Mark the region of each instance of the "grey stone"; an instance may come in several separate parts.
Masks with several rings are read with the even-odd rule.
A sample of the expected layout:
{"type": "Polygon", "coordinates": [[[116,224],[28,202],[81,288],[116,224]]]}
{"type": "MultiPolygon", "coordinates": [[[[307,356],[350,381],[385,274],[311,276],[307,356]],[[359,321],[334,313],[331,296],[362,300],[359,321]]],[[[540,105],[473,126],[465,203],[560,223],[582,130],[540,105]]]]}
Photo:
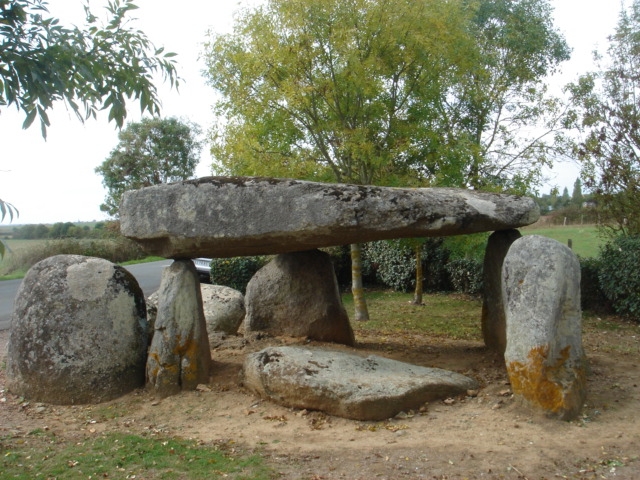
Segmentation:
{"type": "Polygon", "coordinates": [[[327,253],[315,250],[304,252],[297,252],[279,255],[257,272],[248,284],[245,298],[246,314],[244,326],[246,332],[257,331],[265,331],[271,334],[304,337],[315,340],[353,345],[355,341],[347,313],[342,303],[331,259],[327,253]]]}
{"type": "Polygon", "coordinates": [[[123,268],[103,259],[72,255],[58,255],[38,262],[26,274],[16,296],[8,347],[7,386],[10,391],[36,401],[57,404],[95,403],[112,399],[144,385],[147,347],[147,329],[144,296],[134,277],[123,268]]]}
{"type": "Polygon", "coordinates": [[[148,344],[150,345],[152,341],[153,336],[155,329],[155,322],[157,317],[158,301],[158,291],[155,291],[146,298],[147,326],[148,324],[148,344]]]}
{"type": "Polygon", "coordinates": [[[200,179],[156,186],[125,192],[120,210],[121,232],[142,246],[148,253],[171,258],[224,257],[282,253],[385,239],[409,237],[442,236],[500,230],[531,224],[539,218],[539,210],[533,199],[502,194],[482,193],[460,189],[430,188],[407,189],[339,184],[328,184],[285,179],[230,177],[207,177],[200,179]]]}
{"type": "Polygon", "coordinates": [[[472,379],[456,373],[440,369],[421,367],[373,355],[366,357],[335,350],[287,346],[289,347],[270,347],[246,357],[243,370],[245,387],[264,398],[284,406],[321,411],[337,416],[358,420],[381,420],[394,417],[400,412],[418,408],[426,402],[462,394],[468,390],[478,388],[477,383],[472,379]]]}
{"type": "Polygon", "coordinates": [[[211,355],[207,334],[198,274],[191,260],[179,260],[163,270],[158,296],[157,317],[155,323],[155,331],[149,352],[146,369],[148,382],[158,396],[163,397],[178,393],[182,390],[195,390],[198,384],[208,384],[211,365],[211,355]]]}
{"type": "Polygon", "coordinates": [[[551,417],[569,420],[579,415],[586,396],[586,376],[587,364],[582,345],[580,298],[580,267],[578,259],[569,248],[554,240],[541,236],[534,235],[522,237],[514,242],[506,255],[503,266],[503,296],[505,304],[507,343],[505,353],[505,360],[513,392],[518,397],[551,417]]]}
{"type": "Polygon", "coordinates": [[[495,232],[489,237],[484,258],[483,273],[483,301],[481,319],[481,324],[484,341],[487,347],[503,355],[506,347],[506,325],[504,305],[502,294],[502,270],[504,259],[512,243],[522,236],[518,230],[512,229],[495,232]]]}
{"type": "Polygon", "coordinates": [[[210,336],[214,332],[221,332],[232,335],[236,334],[245,316],[245,302],[244,295],[240,292],[227,286],[202,284],[201,289],[205,317],[207,326],[207,330],[210,336]]]}

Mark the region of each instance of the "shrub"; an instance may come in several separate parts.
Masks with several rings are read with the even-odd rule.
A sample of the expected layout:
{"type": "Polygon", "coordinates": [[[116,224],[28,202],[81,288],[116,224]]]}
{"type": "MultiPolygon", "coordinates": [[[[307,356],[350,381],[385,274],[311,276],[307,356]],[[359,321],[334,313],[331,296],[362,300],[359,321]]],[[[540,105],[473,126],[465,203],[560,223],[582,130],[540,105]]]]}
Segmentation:
{"type": "Polygon", "coordinates": [[[599,280],[602,290],[611,303],[616,313],[628,316],[640,322],[640,236],[619,236],[604,246],[600,254],[601,263],[600,267],[599,280]]]}
{"type": "Polygon", "coordinates": [[[580,285],[581,291],[581,309],[602,313],[608,313],[612,311],[611,305],[601,288],[599,278],[602,261],[600,258],[588,257],[587,258],[579,257],[581,273],[581,281],[580,285]]]}
{"type": "Polygon", "coordinates": [[[112,262],[117,263],[145,258],[146,254],[136,243],[123,237],[118,237],[111,239],[103,239],[91,240],[70,238],[35,242],[29,247],[17,249],[2,264],[2,274],[6,275],[16,272],[25,272],[38,262],[49,257],[60,254],[80,255],[103,258],[112,262]]]}
{"type": "Polygon", "coordinates": [[[483,282],[483,263],[475,259],[466,258],[450,260],[446,265],[446,269],[449,275],[453,288],[457,292],[466,293],[475,295],[481,293],[483,282]]]}
{"type": "Polygon", "coordinates": [[[415,274],[416,268],[415,255],[411,247],[400,240],[390,240],[388,241],[381,241],[371,242],[365,245],[363,249],[364,256],[371,264],[375,273],[377,280],[383,284],[399,291],[405,292],[411,289],[415,284],[415,274]]]}
{"type": "MultiPolygon", "coordinates": [[[[371,265],[379,282],[396,290],[406,292],[415,288],[416,265],[415,251],[408,240],[390,240],[367,243],[364,249],[364,254],[367,260],[371,265]]],[[[445,291],[451,289],[451,284],[445,266],[450,253],[442,245],[442,239],[423,239],[422,247],[423,281],[423,287],[425,291],[445,291]]]]}
{"type": "Polygon", "coordinates": [[[248,257],[216,258],[211,261],[211,283],[226,286],[245,293],[247,285],[255,273],[266,264],[266,257],[260,256],[252,256],[248,257]]]}

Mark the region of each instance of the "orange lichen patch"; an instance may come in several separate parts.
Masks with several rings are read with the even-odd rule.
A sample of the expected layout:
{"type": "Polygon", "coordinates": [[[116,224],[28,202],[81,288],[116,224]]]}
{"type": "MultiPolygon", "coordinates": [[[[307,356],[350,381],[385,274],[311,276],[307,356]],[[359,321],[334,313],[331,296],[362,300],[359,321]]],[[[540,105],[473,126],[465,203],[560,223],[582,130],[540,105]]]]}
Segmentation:
{"type": "Polygon", "coordinates": [[[194,339],[185,344],[185,348],[181,357],[181,384],[183,389],[190,389],[195,388],[200,381],[202,367],[199,360],[199,352],[198,343],[194,339]]]}
{"type": "Polygon", "coordinates": [[[581,409],[585,394],[586,377],[584,367],[580,362],[574,367],[567,364],[570,356],[570,345],[562,349],[557,359],[549,360],[548,355],[548,346],[539,346],[530,350],[526,364],[515,361],[507,363],[507,369],[514,394],[520,395],[531,404],[540,408],[552,416],[557,416],[564,419],[569,419],[577,415],[581,409]]]}

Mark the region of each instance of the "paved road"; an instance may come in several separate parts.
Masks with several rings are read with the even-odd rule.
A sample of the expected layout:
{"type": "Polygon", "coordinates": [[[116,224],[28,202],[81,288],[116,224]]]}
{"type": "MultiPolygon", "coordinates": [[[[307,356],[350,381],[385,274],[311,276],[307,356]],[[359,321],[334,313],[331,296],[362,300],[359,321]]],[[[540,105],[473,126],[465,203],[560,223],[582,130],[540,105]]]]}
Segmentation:
{"type": "MultiPolygon", "coordinates": [[[[162,269],[171,264],[171,259],[162,261],[131,265],[126,267],[136,278],[146,297],[158,289],[160,282],[162,269]]],[[[9,280],[0,282],[0,330],[8,329],[13,309],[13,305],[16,294],[22,280],[9,280]]]]}

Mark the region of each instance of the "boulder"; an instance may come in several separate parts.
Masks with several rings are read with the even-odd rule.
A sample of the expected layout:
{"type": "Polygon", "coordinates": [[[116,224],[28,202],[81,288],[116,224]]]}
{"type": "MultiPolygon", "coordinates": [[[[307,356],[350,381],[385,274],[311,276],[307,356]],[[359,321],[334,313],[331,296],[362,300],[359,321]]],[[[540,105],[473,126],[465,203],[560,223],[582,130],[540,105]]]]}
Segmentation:
{"type": "Polygon", "coordinates": [[[210,336],[214,332],[220,332],[232,335],[236,334],[245,316],[245,302],[244,295],[240,292],[227,286],[202,284],[201,289],[205,318],[208,332],[210,336]]]}
{"type": "Polygon", "coordinates": [[[485,346],[503,355],[506,347],[506,325],[504,305],[502,294],[502,270],[504,259],[512,243],[522,236],[518,230],[511,229],[495,232],[489,237],[485,253],[483,269],[483,301],[481,319],[481,325],[485,346]]]}
{"type": "Polygon", "coordinates": [[[569,248],[554,240],[540,236],[524,236],[514,242],[505,257],[503,267],[503,296],[505,303],[506,331],[507,343],[505,353],[505,359],[513,393],[527,403],[545,412],[548,416],[568,420],[578,417],[586,396],[586,376],[587,364],[582,345],[581,332],[580,285],[580,267],[578,259],[569,248]]]}
{"type": "Polygon", "coordinates": [[[356,420],[381,420],[393,417],[402,411],[417,409],[425,402],[457,395],[478,387],[477,383],[472,379],[456,373],[440,369],[417,366],[373,355],[366,357],[335,350],[289,346],[285,347],[270,347],[246,357],[243,371],[245,387],[264,398],[284,406],[321,411],[333,415],[356,420]]]}
{"type": "Polygon", "coordinates": [[[155,331],[149,352],[146,368],[148,382],[158,396],[163,397],[178,393],[182,390],[195,390],[198,384],[208,383],[211,364],[211,355],[207,334],[198,274],[191,260],[179,260],[163,270],[158,296],[157,316],[155,323],[155,331]]]}
{"type": "Polygon", "coordinates": [[[103,259],[72,255],[57,255],[38,262],[26,274],[16,296],[8,347],[7,370],[7,386],[10,391],[34,401],[61,404],[97,403],[115,398],[144,385],[147,347],[147,327],[144,296],[135,278],[125,269],[103,259]]]}
{"type": "Polygon", "coordinates": [[[530,224],[539,218],[539,209],[532,198],[445,188],[426,188],[406,189],[383,187],[320,183],[294,180],[251,177],[208,177],[171,184],[158,185],[124,193],[120,211],[121,232],[142,246],[148,253],[169,258],[225,257],[273,254],[309,250],[321,247],[407,237],[442,236],[508,229],[530,224]]]}
{"type": "Polygon", "coordinates": [[[278,255],[254,275],[247,287],[245,298],[246,314],[244,326],[246,332],[257,331],[266,331],[273,335],[284,335],[298,337],[306,337],[313,340],[353,345],[355,341],[347,313],[342,303],[331,259],[327,253],[316,250],[278,255]]]}

